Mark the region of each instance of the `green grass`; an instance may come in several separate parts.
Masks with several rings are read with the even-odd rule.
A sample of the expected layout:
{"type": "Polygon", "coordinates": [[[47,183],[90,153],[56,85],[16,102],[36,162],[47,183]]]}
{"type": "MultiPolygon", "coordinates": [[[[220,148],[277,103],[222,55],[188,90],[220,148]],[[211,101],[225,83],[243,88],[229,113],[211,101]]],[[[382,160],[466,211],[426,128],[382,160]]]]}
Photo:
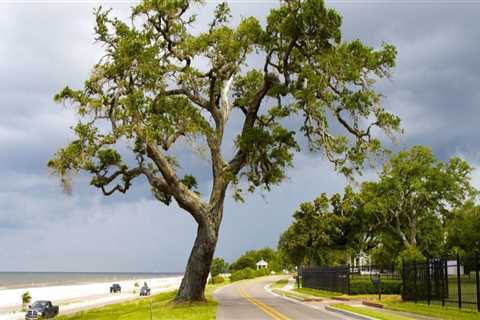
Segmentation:
{"type": "Polygon", "coordinates": [[[207,303],[202,303],[174,304],[170,302],[175,296],[175,291],[167,292],[154,295],[150,298],[141,299],[107,306],[79,313],[69,316],[61,316],[56,319],[61,320],[150,320],[150,301],[152,310],[152,320],[213,320],[216,316],[217,303],[212,298],[213,290],[226,284],[225,282],[221,284],[208,286],[206,291],[207,303]]]}
{"type": "MultiPolygon", "coordinates": [[[[462,301],[471,302],[476,302],[476,282],[475,277],[467,278],[469,277],[461,277],[461,287],[462,301]]],[[[449,277],[448,282],[448,293],[449,297],[448,300],[453,300],[458,301],[458,288],[457,277],[449,277]]],[[[467,303],[462,306],[468,308],[476,308],[476,304],[469,304],[467,303]]],[[[447,302],[447,305],[454,307],[459,303],[451,302],[447,302]]]]}
{"type": "Polygon", "coordinates": [[[439,319],[452,320],[480,320],[480,313],[472,310],[468,310],[455,308],[445,307],[434,305],[429,306],[425,304],[409,302],[403,302],[387,301],[383,303],[385,308],[398,311],[402,311],[427,316],[434,317],[439,319]]]}
{"type": "Polygon", "coordinates": [[[288,282],[288,279],[282,279],[280,280],[279,280],[272,284],[271,287],[273,289],[280,289],[284,287],[288,282]]]}
{"type": "MultiPolygon", "coordinates": [[[[308,288],[297,288],[293,290],[303,294],[305,294],[317,297],[332,298],[341,298],[351,300],[378,300],[378,294],[367,294],[351,295],[347,295],[342,293],[323,290],[314,289],[308,288]]],[[[392,301],[390,300],[397,301],[402,298],[398,295],[382,295],[382,301],[385,300],[392,301]]]]}
{"type": "Polygon", "coordinates": [[[336,304],[331,306],[333,307],[344,310],[349,311],[366,316],[381,320],[413,320],[415,319],[407,317],[400,315],[390,314],[380,311],[369,309],[370,308],[352,306],[343,304],[336,304]]]}

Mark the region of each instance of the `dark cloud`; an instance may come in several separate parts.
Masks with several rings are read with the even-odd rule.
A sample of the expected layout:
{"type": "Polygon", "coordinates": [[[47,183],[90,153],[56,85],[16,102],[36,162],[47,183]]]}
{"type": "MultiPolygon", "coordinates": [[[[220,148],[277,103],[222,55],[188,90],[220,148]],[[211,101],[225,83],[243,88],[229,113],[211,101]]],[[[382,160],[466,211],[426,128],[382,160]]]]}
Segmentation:
{"type": "MultiPolygon", "coordinates": [[[[69,109],[53,103],[52,96],[65,85],[79,87],[101,54],[101,49],[93,40],[93,3],[16,3],[0,3],[0,182],[0,258],[3,270],[182,271],[194,237],[195,227],[191,218],[176,206],[166,207],[154,201],[144,180],[136,181],[130,194],[105,198],[88,185],[89,177],[81,175],[75,180],[73,197],[63,194],[57,180],[49,175],[45,165],[54,152],[71,138],[69,127],[75,123],[76,117],[69,109]]],[[[401,116],[405,133],[393,147],[396,151],[417,144],[429,145],[442,160],[458,154],[476,165],[480,163],[478,136],[480,71],[478,25],[480,4],[472,3],[398,1],[400,2],[329,1],[344,17],[344,39],[349,40],[358,38],[373,47],[379,47],[383,41],[394,44],[399,53],[392,80],[380,83],[378,87],[385,95],[384,107],[401,116]]],[[[304,154],[296,156],[296,167],[289,171],[289,181],[266,194],[248,195],[246,204],[238,204],[229,198],[225,206],[225,217],[217,253],[231,260],[245,250],[256,247],[275,246],[279,235],[290,223],[291,215],[300,202],[312,200],[322,192],[332,193],[343,190],[345,182],[320,155],[304,154]]],[[[209,163],[187,152],[188,145],[182,145],[175,151],[179,156],[185,173],[195,173],[199,178],[202,193],[207,194],[210,181],[209,163]]],[[[240,18],[254,14],[262,19],[275,2],[234,2],[231,9],[237,23],[240,18]]],[[[205,8],[197,9],[200,24],[210,19],[215,3],[209,2],[205,8]]],[[[114,14],[126,17],[130,3],[106,3],[114,8],[114,14]]],[[[232,121],[226,136],[233,139],[240,127],[238,121],[232,121]]],[[[233,143],[225,143],[225,154],[233,153],[233,143]]],[[[480,186],[480,174],[473,175],[475,184],[480,186]]],[[[367,172],[365,179],[373,177],[375,172],[367,172]]]]}

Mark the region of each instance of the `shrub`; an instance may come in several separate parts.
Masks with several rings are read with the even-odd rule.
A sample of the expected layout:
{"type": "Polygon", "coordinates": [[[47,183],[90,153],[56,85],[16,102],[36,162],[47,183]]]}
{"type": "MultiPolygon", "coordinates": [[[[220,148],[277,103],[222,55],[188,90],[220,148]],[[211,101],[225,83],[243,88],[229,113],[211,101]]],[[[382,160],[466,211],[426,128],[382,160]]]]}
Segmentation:
{"type": "MultiPolygon", "coordinates": [[[[350,294],[354,295],[357,294],[374,294],[378,293],[378,287],[374,285],[370,279],[352,279],[350,283],[350,294]]],[[[402,286],[402,280],[386,280],[382,279],[381,284],[382,289],[382,293],[387,294],[400,294],[402,286]]]]}
{"type": "Polygon", "coordinates": [[[260,276],[264,276],[269,274],[269,270],[265,269],[255,270],[251,268],[247,268],[232,272],[231,277],[232,278],[230,278],[232,282],[245,279],[250,279],[255,278],[260,276]]]}
{"type": "Polygon", "coordinates": [[[224,282],[225,281],[224,277],[220,276],[221,275],[217,275],[215,276],[210,279],[210,283],[213,284],[219,284],[224,282]]]}
{"type": "Polygon", "coordinates": [[[30,294],[29,291],[27,291],[23,293],[21,297],[22,301],[22,310],[25,310],[26,308],[25,306],[29,304],[31,302],[31,298],[32,299],[30,294]]]}

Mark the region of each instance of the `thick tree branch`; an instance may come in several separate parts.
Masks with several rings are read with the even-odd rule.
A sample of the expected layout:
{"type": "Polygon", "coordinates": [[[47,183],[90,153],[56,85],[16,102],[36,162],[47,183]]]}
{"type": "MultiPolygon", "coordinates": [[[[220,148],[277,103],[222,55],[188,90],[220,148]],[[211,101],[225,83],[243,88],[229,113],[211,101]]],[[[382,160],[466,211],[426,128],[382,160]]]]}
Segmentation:
{"type": "Polygon", "coordinates": [[[99,172],[95,172],[96,178],[93,184],[97,187],[101,189],[104,195],[109,196],[117,191],[123,193],[125,193],[129,188],[131,184],[131,180],[142,174],[142,167],[138,167],[127,171],[122,169],[116,171],[109,176],[105,175],[109,172],[102,173],[99,172]],[[124,176],[123,177],[124,184],[118,184],[110,190],[107,190],[106,187],[107,186],[120,176],[124,176]]]}
{"type": "MultiPolygon", "coordinates": [[[[264,79],[264,83],[262,87],[255,95],[252,101],[248,110],[240,136],[242,136],[254,127],[257,117],[259,109],[263,100],[272,86],[273,82],[272,78],[267,74],[265,74],[264,79]]],[[[246,163],[246,157],[247,155],[244,150],[238,150],[234,157],[229,163],[229,167],[231,172],[235,175],[243,168],[246,163]]]]}
{"type": "Polygon", "coordinates": [[[199,95],[195,94],[184,88],[178,88],[180,89],[175,89],[169,90],[159,95],[159,96],[166,95],[168,96],[173,95],[181,95],[185,96],[192,102],[211,113],[212,112],[211,107],[208,101],[204,98],[199,95]]]}
{"type": "Polygon", "coordinates": [[[196,193],[190,190],[179,180],[164,154],[159,150],[155,144],[151,143],[147,143],[147,155],[153,160],[163,177],[168,188],[167,192],[173,196],[181,208],[182,208],[189,212],[198,223],[203,225],[203,224],[207,223],[206,218],[206,212],[208,212],[207,206],[196,193]]]}

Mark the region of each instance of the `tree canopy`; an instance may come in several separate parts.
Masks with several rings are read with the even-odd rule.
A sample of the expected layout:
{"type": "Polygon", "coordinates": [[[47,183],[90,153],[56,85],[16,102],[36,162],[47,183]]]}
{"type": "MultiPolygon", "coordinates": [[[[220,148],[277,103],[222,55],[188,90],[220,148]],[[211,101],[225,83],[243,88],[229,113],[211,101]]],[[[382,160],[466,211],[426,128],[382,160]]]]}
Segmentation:
{"type": "Polygon", "coordinates": [[[260,187],[268,190],[285,179],[287,168],[293,165],[293,154],[301,150],[299,140],[303,134],[310,150],[322,152],[338,171],[348,176],[361,169],[368,158],[382,153],[383,149],[374,129],[379,128],[388,134],[398,131],[400,119],[381,107],[381,94],[375,91],[374,84],[378,79],[388,77],[395,62],[396,50],[392,45],[385,44],[377,48],[368,47],[358,40],[343,41],[341,35],[341,16],[334,10],[326,8],[322,0],[285,0],[269,13],[263,24],[255,17],[243,17],[237,26],[232,24],[230,9],[226,3],[219,3],[208,26],[199,26],[192,8],[201,5],[202,1],[174,0],[144,0],[132,8],[130,19],[126,21],[113,17],[110,10],[101,8],[96,11],[95,38],[105,52],[80,90],[66,87],[54,97],[56,101],[71,104],[81,119],[73,128],[76,139],[58,151],[47,165],[59,176],[68,191],[71,175],[84,170],[92,175],[91,184],[106,195],[129,192],[134,179],[144,177],[156,199],[167,205],[174,201],[194,218],[200,228],[176,300],[204,300],[203,292],[213,256],[223,215],[223,205],[228,186],[233,186],[235,199],[242,199],[242,189],[253,191],[260,187]],[[193,154],[199,146],[207,151],[211,167],[211,185],[206,195],[198,192],[193,168],[184,168],[174,152],[179,143],[190,145],[193,154]],[[234,116],[241,124],[234,140],[235,151],[230,155],[223,150],[227,122],[234,116]],[[287,119],[299,119],[298,126],[288,128],[285,124],[287,119]],[[246,62],[252,57],[262,60],[261,67],[246,62]]]}
{"type": "Polygon", "coordinates": [[[471,254],[473,253],[480,254],[480,207],[472,202],[468,202],[463,207],[459,208],[453,212],[447,221],[447,245],[449,252],[447,253],[466,253],[471,254]]]}
{"type": "Polygon", "coordinates": [[[468,163],[456,156],[445,162],[436,159],[431,150],[421,146],[415,146],[409,150],[400,152],[386,163],[380,175],[378,182],[368,182],[363,184],[361,192],[366,215],[370,216],[370,221],[378,225],[381,230],[400,242],[403,249],[417,249],[425,256],[433,256],[441,254],[443,239],[442,225],[446,217],[451,210],[462,206],[464,202],[474,196],[476,192],[470,183],[472,169],[468,163]]]}
{"type": "Polygon", "coordinates": [[[351,187],[347,187],[343,195],[337,193],[330,197],[324,193],[312,202],[301,203],[300,207],[293,215],[293,222],[281,236],[279,242],[279,250],[284,253],[294,265],[319,265],[341,263],[347,262],[351,254],[360,252],[369,243],[369,224],[364,222],[358,197],[351,187]]]}
{"type": "Polygon", "coordinates": [[[268,247],[260,249],[247,251],[230,264],[230,271],[242,270],[247,268],[256,269],[256,263],[261,260],[265,260],[268,264],[268,269],[275,271],[281,271],[285,266],[281,255],[276,251],[268,247]]]}
{"type": "MultiPolygon", "coordinates": [[[[360,252],[369,253],[374,262],[385,265],[391,265],[400,257],[411,258],[434,257],[447,253],[449,249],[455,248],[463,250],[473,249],[478,239],[477,232],[478,208],[471,203],[478,193],[470,183],[472,169],[468,163],[456,156],[445,162],[437,159],[429,148],[416,146],[408,150],[400,152],[385,163],[377,181],[363,182],[356,193],[351,187],[347,187],[343,195],[335,194],[330,198],[323,194],[313,202],[300,204],[300,209],[293,214],[293,222],[280,238],[279,247],[294,264],[314,264],[318,265],[342,262],[335,250],[341,249],[352,257],[360,252]],[[444,243],[447,237],[448,244],[444,243]]],[[[343,262],[349,261],[344,257],[343,262]]]]}

